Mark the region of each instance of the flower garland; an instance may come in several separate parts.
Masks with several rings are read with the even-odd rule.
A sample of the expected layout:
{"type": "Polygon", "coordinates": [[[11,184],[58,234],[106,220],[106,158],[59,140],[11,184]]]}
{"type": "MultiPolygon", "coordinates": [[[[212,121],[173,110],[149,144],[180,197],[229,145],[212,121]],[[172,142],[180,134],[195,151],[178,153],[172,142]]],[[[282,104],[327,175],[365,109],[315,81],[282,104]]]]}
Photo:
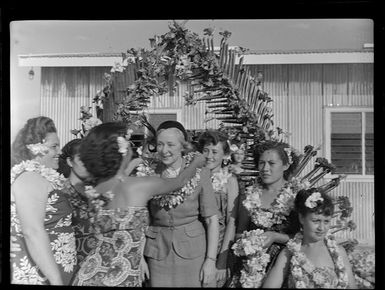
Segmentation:
{"type": "MultiPolygon", "coordinates": [[[[188,181],[186,185],[183,186],[180,190],[174,191],[170,193],[162,195],[155,195],[152,199],[161,207],[167,209],[175,208],[178,205],[183,203],[187,196],[191,195],[195,190],[196,186],[199,184],[200,178],[200,173],[202,169],[198,168],[194,177],[188,181]]],[[[148,164],[143,164],[143,163],[137,167],[137,176],[153,176],[157,174],[154,169],[148,166],[148,164]]],[[[185,160],[185,166],[187,167],[191,162],[195,156],[195,152],[191,152],[183,157],[185,160]]]]}
{"type": "Polygon", "coordinates": [[[246,188],[245,193],[246,197],[243,204],[248,211],[254,224],[263,229],[259,229],[255,231],[244,232],[241,237],[233,246],[234,254],[238,256],[246,256],[247,258],[244,264],[239,281],[244,288],[257,288],[261,286],[266,273],[266,268],[270,260],[270,256],[267,252],[267,248],[262,247],[264,234],[264,230],[271,230],[272,227],[280,225],[286,220],[294,206],[294,201],[297,190],[300,187],[306,188],[307,184],[302,184],[298,179],[294,183],[288,182],[283,186],[269,209],[265,209],[261,207],[262,186],[258,183],[246,188]]]}
{"type": "Polygon", "coordinates": [[[265,228],[270,228],[274,225],[278,225],[282,223],[290,213],[293,207],[294,200],[296,192],[292,190],[291,184],[288,182],[282,187],[275,200],[274,200],[270,209],[262,209],[261,204],[262,186],[258,183],[255,184],[246,188],[246,198],[243,202],[243,204],[250,214],[252,221],[258,226],[265,228]]]}
{"type": "Polygon", "coordinates": [[[331,285],[329,281],[325,281],[321,275],[315,271],[316,267],[308,260],[306,256],[301,250],[303,236],[301,233],[297,233],[294,238],[289,240],[287,244],[288,250],[293,254],[290,263],[291,273],[295,282],[295,288],[306,288],[310,286],[306,284],[303,270],[309,273],[315,288],[329,288],[332,286],[339,289],[344,289],[348,287],[348,278],[347,273],[342,256],[341,256],[337,241],[334,236],[330,234],[326,235],[325,240],[335,266],[335,271],[338,278],[338,282],[337,285],[331,285]]]}
{"type": "Polygon", "coordinates": [[[225,168],[219,168],[221,169],[217,172],[212,173],[211,179],[212,181],[213,188],[215,192],[220,191],[225,191],[226,185],[227,184],[229,179],[232,175],[233,174],[229,172],[228,167],[223,167],[225,168]]]}
{"type": "MultiPolygon", "coordinates": [[[[104,193],[100,193],[96,191],[94,187],[90,185],[86,185],[85,187],[85,191],[84,192],[89,202],[90,208],[90,223],[94,223],[96,214],[107,204],[113,199],[114,195],[111,190],[108,191],[104,193]]],[[[98,229],[96,226],[95,230],[97,231],[98,229]]]]}
{"type": "Polygon", "coordinates": [[[263,235],[264,231],[260,229],[255,229],[257,230],[245,231],[239,239],[233,244],[232,249],[234,250],[234,254],[238,256],[247,256],[249,257],[244,265],[245,266],[241,271],[240,282],[243,288],[258,288],[261,286],[263,278],[265,275],[266,267],[270,260],[270,256],[267,252],[267,248],[263,247],[266,237],[263,235]]]}
{"type": "Polygon", "coordinates": [[[13,166],[11,170],[11,185],[15,181],[16,177],[25,171],[31,172],[35,172],[39,174],[47,180],[52,186],[52,190],[59,190],[63,188],[65,180],[64,176],[60,174],[55,170],[53,168],[49,168],[34,160],[27,160],[13,166]]]}

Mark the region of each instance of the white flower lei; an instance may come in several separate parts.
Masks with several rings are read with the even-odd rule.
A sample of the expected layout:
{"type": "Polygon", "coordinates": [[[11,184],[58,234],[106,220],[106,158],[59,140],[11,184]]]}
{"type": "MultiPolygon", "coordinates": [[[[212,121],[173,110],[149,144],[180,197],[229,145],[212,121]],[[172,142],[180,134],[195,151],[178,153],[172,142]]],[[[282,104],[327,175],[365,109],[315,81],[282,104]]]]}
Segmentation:
{"type": "MultiPolygon", "coordinates": [[[[311,278],[312,278],[312,282],[316,285],[316,288],[326,288],[331,286],[328,281],[324,281],[321,277],[317,277],[315,270],[315,266],[308,260],[305,254],[301,252],[301,248],[303,236],[301,233],[297,233],[294,238],[288,241],[287,246],[288,250],[292,253],[292,257],[290,263],[291,273],[295,282],[295,288],[305,288],[309,286],[305,283],[303,270],[309,273],[311,278]]],[[[336,288],[340,289],[344,289],[348,287],[348,278],[346,270],[337,242],[332,234],[328,234],[325,238],[327,246],[331,254],[333,261],[335,265],[335,271],[338,278],[338,283],[336,288]]]]}
{"type": "Polygon", "coordinates": [[[291,209],[293,208],[293,204],[296,192],[292,190],[290,182],[288,182],[281,189],[273,203],[271,208],[267,210],[262,208],[261,204],[262,186],[258,183],[253,185],[246,188],[246,198],[243,202],[243,204],[250,214],[252,221],[258,226],[265,228],[270,228],[274,225],[278,225],[282,223],[290,213],[291,209]]]}
{"type": "MultiPolygon", "coordinates": [[[[185,185],[180,189],[164,195],[155,195],[152,199],[157,202],[159,206],[163,208],[170,209],[175,207],[184,202],[185,198],[193,193],[200,180],[200,173],[202,169],[198,168],[194,177],[188,181],[186,185],[185,185]]],[[[152,176],[156,175],[155,170],[146,164],[140,164],[137,169],[137,176],[152,176]]],[[[183,157],[185,160],[187,167],[193,159],[195,154],[193,151],[183,157]]]]}
{"type": "Polygon", "coordinates": [[[244,264],[245,267],[241,270],[240,282],[243,288],[259,288],[261,285],[266,273],[266,267],[270,260],[270,256],[267,252],[267,248],[264,248],[263,245],[266,238],[264,235],[264,231],[260,229],[255,229],[257,230],[245,231],[239,239],[233,244],[232,249],[234,250],[234,254],[238,256],[247,256],[247,260],[244,264]]]}
{"type": "Polygon", "coordinates": [[[212,183],[214,191],[218,191],[222,190],[224,191],[229,179],[232,175],[233,174],[228,171],[228,167],[223,167],[225,168],[219,168],[221,169],[217,172],[214,172],[212,175],[212,183]]]}
{"type": "Polygon", "coordinates": [[[11,185],[15,181],[16,177],[25,171],[34,172],[38,173],[48,181],[49,181],[52,186],[53,190],[57,189],[58,190],[62,189],[64,186],[65,179],[63,175],[59,174],[55,169],[49,168],[34,160],[27,160],[13,166],[11,170],[11,185]]]}

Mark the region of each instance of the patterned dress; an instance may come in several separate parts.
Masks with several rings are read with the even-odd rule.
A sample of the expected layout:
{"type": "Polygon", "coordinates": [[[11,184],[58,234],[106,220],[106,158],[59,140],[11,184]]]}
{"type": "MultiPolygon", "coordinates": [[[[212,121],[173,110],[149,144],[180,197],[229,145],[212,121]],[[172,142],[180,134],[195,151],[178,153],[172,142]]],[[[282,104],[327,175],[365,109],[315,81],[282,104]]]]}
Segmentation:
{"type": "Polygon", "coordinates": [[[88,205],[88,201],[86,197],[82,195],[67,181],[65,187],[68,192],[70,202],[73,210],[72,223],[75,233],[76,242],[77,258],[78,266],[85,259],[93,248],[95,248],[97,241],[95,234],[95,230],[90,220],[92,216],[92,213],[88,205]]]}
{"type": "MultiPolygon", "coordinates": [[[[49,237],[52,251],[56,262],[59,267],[64,285],[68,285],[73,275],[77,261],[76,260],[76,252],[74,231],[71,225],[72,213],[72,209],[66,196],[61,190],[54,190],[49,193],[46,208],[45,224],[44,225],[49,237]]],[[[32,259],[26,245],[24,237],[22,232],[19,218],[17,214],[15,202],[11,195],[11,225],[10,232],[11,238],[15,239],[14,243],[20,248],[20,251],[11,252],[11,284],[49,285],[49,281],[42,273],[32,259]]]]}
{"type": "Polygon", "coordinates": [[[75,275],[72,285],[81,286],[103,286],[142,287],[142,282],[140,276],[140,262],[142,257],[145,240],[145,232],[148,226],[149,220],[149,215],[146,207],[130,207],[126,209],[103,209],[99,211],[95,217],[96,229],[100,232],[96,234],[97,241],[97,245],[80,265],[80,269],[75,275]]]}
{"type": "MultiPolygon", "coordinates": [[[[304,275],[303,279],[304,283],[306,286],[306,288],[318,288],[313,281],[313,279],[314,275],[318,275],[318,278],[324,281],[328,281],[328,285],[323,287],[324,288],[337,289],[338,283],[338,278],[333,268],[325,266],[321,267],[317,267],[310,273],[306,271],[304,271],[304,275]]],[[[291,271],[289,271],[289,275],[287,279],[288,285],[287,289],[288,288],[296,288],[295,282],[292,275],[291,276],[291,271]]]]}

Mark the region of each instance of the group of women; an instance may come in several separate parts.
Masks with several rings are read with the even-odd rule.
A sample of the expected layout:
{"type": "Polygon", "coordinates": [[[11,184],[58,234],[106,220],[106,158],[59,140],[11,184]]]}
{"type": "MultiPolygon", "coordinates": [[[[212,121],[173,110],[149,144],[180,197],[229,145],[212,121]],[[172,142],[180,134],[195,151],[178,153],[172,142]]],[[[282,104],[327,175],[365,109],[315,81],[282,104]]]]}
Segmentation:
{"type": "Polygon", "coordinates": [[[262,287],[280,287],[285,284],[295,288],[304,284],[313,286],[312,273],[317,270],[330,284],[354,288],[351,269],[344,250],[338,246],[330,247],[331,242],[326,237],[334,207],[326,194],[303,189],[297,196],[295,204],[300,230],[282,230],[282,227],[259,224],[255,213],[274,212],[273,204],[286,185],[287,180],[297,161],[286,144],[269,141],[260,146],[256,146],[254,159],[259,170],[260,175],[254,187],[260,197],[260,207],[252,214],[245,204],[247,198],[243,184],[237,177],[244,153],[241,147],[234,151],[225,133],[213,130],[204,131],[198,141],[199,152],[193,151],[183,124],[171,120],[163,123],[156,129],[156,164],[150,164],[143,153],[142,158],[132,160],[133,153],[128,140],[126,124],[116,122],[104,123],[91,129],[83,139],[72,140],[61,149],[55,125],[49,117],[38,117],[29,120],[12,143],[11,196],[11,283],[90,286],[165,287],[232,287],[242,265],[233,254],[232,245],[244,230],[264,227],[265,246],[272,257],[262,287]],[[308,261],[315,269],[304,281],[305,272],[298,283],[297,271],[291,262],[297,256],[308,261]],[[233,165],[225,166],[225,160],[231,157],[233,165]],[[334,251],[343,261],[334,258],[334,251]],[[306,207],[311,200],[313,207],[306,207]]]}

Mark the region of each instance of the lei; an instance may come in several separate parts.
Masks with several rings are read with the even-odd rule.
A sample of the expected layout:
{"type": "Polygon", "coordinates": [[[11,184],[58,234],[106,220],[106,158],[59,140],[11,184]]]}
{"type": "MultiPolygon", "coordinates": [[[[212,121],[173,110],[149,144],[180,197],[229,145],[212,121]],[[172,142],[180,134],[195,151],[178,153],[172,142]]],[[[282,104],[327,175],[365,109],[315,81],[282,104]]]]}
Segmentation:
{"type": "Polygon", "coordinates": [[[301,233],[297,233],[294,238],[289,240],[287,245],[288,250],[293,254],[290,262],[291,268],[291,273],[295,282],[295,288],[304,288],[308,287],[304,279],[304,271],[310,273],[310,277],[316,288],[329,288],[333,286],[340,289],[344,289],[348,287],[348,278],[346,270],[337,242],[335,238],[332,234],[328,234],[325,238],[327,246],[331,254],[332,259],[335,265],[335,271],[338,278],[338,283],[336,286],[330,285],[330,281],[326,281],[321,274],[315,271],[315,267],[307,258],[305,254],[301,251],[301,247],[303,236],[301,233]]]}
{"type": "Polygon", "coordinates": [[[229,179],[232,175],[233,174],[229,172],[227,167],[223,168],[219,168],[221,169],[217,172],[214,172],[212,175],[211,180],[212,178],[212,183],[214,191],[225,191],[226,184],[227,184],[229,179]]]}
{"type": "Polygon", "coordinates": [[[25,171],[31,172],[35,172],[39,174],[47,180],[52,186],[52,190],[59,190],[63,188],[65,180],[64,176],[60,174],[55,170],[51,168],[49,168],[34,160],[27,160],[13,166],[11,170],[11,185],[15,181],[16,177],[25,171]]]}
{"type": "MultiPolygon", "coordinates": [[[[194,177],[188,181],[186,185],[185,185],[180,189],[167,194],[161,195],[156,195],[152,198],[159,206],[163,208],[168,209],[174,208],[185,201],[186,197],[192,194],[199,183],[200,179],[200,173],[202,169],[198,168],[194,177]]],[[[137,176],[153,176],[156,174],[154,169],[150,167],[145,163],[138,166],[137,171],[137,176]]],[[[193,151],[184,156],[186,167],[190,164],[196,154],[193,151]]]]}
{"type": "Polygon", "coordinates": [[[257,230],[245,231],[239,239],[233,244],[232,248],[236,256],[247,256],[248,258],[244,264],[244,266],[241,270],[241,275],[238,281],[242,284],[242,288],[259,288],[266,273],[266,268],[270,260],[270,256],[267,252],[267,248],[264,248],[263,245],[266,238],[263,234],[265,232],[260,229],[255,229],[257,230]]]}
{"type": "Polygon", "coordinates": [[[290,183],[287,183],[282,187],[275,200],[274,200],[270,209],[262,209],[261,204],[262,186],[258,183],[253,185],[246,188],[246,197],[243,204],[247,210],[248,210],[252,220],[256,225],[265,228],[270,228],[274,225],[278,225],[282,223],[290,213],[293,207],[293,204],[296,193],[292,188],[290,183]]]}
{"type": "Polygon", "coordinates": [[[260,288],[266,273],[266,268],[270,260],[270,255],[266,253],[268,249],[263,247],[264,239],[264,230],[273,228],[280,225],[286,220],[294,206],[294,202],[295,196],[299,188],[306,188],[309,186],[300,182],[300,180],[294,180],[294,182],[288,182],[283,186],[269,209],[265,209],[261,207],[262,186],[258,183],[251,186],[247,187],[245,193],[246,197],[243,204],[248,211],[251,218],[254,224],[264,229],[260,229],[243,233],[240,239],[236,241],[232,247],[236,256],[246,256],[239,280],[243,288],[260,288]]]}

